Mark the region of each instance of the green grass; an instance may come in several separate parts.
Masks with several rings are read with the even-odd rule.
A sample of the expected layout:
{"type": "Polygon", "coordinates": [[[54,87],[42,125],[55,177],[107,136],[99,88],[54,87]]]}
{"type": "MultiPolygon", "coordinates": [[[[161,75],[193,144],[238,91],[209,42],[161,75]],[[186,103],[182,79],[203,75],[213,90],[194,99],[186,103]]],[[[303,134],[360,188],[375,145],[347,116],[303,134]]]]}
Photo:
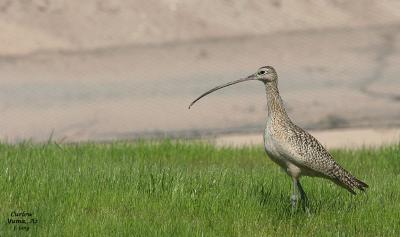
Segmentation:
{"type": "Polygon", "coordinates": [[[337,161],[358,177],[370,185],[368,192],[355,196],[323,179],[304,177],[302,182],[311,202],[311,214],[300,211],[291,214],[290,201],[291,183],[289,177],[268,159],[261,147],[236,149],[228,148],[217,148],[207,144],[164,141],[159,143],[141,142],[132,144],[120,142],[110,144],[48,145],[25,143],[17,145],[0,144],[0,219],[0,236],[28,235],[37,236],[400,236],[400,146],[391,146],[378,149],[347,150],[336,150],[332,152],[337,161]],[[14,225],[6,223],[12,211],[29,211],[38,221],[37,225],[29,224],[30,230],[13,230],[14,225]]]}

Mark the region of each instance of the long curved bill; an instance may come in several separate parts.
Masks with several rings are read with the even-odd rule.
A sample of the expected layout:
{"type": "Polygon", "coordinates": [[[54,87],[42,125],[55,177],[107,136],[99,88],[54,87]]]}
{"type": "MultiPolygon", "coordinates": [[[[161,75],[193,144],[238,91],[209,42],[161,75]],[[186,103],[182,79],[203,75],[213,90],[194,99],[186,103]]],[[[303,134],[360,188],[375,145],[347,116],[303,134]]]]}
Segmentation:
{"type": "Polygon", "coordinates": [[[255,76],[256,75],[251,75],[246,78],[244,78],[227,83],[216,87],[204,93],[197,98],[190,104],[188,108],[190,109],[193,104],[194,104],[199,100],[205,96],[215,91],[231,85],[246,81],[253,80],[257,80],[255,76]]]}

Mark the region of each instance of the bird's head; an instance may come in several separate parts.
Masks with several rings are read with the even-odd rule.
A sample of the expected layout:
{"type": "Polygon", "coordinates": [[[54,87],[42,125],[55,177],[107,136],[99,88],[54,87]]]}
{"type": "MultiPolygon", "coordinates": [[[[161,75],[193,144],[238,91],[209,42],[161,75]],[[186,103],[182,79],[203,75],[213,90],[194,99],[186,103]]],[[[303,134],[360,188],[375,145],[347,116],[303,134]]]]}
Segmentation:
{"type": "Polygon", "coordinates": [[[257,72],[247,77],[251,80],[252,79],[253,79],[261,81],[265,83],[266,83],[278,80],[277,79],[277,74],[275,70],[272,66],[263,66],[257,70],[257,72]]]}
{"type": "Polygon", "coordinates": [[[246,81],[254,80],[258,80],[261,81],[266,84],[267,83],[273,82],[277,81],[277,74],[275,70],[272,66],[264,66],[260,68],[255,72],[256,73],[250,75],[250,76],[221,85],[214,88],[204,93],[192,102],[189,106],[189,108],[196,102],[202,98],[203,97],[215,91],[234,84],[246,81]]]}

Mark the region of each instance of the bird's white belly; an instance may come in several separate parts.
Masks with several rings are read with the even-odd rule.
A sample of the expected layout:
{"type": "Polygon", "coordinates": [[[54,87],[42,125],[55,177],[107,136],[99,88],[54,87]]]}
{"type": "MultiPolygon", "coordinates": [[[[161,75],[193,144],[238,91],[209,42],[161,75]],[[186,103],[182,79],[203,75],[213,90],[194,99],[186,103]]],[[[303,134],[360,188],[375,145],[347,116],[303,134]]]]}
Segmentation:
{"type": "Polygon", "coordinates": [[[267,134],[263,137],[265,138],[264,143],[265,150],[268,155],[271,159],[282,167],[285,168],[287,167],[286,160],[283,155],[281,151],[281,147],[279,145],[275,140],[273,137],[267,135],[267,134]]]}
{"type": "Polygon", "coordinates": [[[285,148],[281,146],[281,143],[280,143],[267,133],[265,133],[264,140],[264,144],[265,150],[268,155],[271,159],[273,161],[278,164],[281,168],[291,176],[294,177],[300,177],[301,173],[301,169],[295,164],[288,159],[287,158],[288,152],[285,148]]]}

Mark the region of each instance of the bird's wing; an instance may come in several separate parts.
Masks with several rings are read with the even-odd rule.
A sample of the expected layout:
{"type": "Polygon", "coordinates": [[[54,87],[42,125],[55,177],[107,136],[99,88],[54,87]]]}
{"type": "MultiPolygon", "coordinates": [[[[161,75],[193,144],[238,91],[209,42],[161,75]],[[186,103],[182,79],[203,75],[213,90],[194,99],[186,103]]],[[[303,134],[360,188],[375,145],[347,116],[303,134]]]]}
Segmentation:
{"type": "Polygon", "coordinates": [[[290,130],[292,131],[290,135],[286,137],[287,141],[285,142],[287,145],[286,149],[288,154],[286,154],[288,159],[295,163],[312,171],[323,176],[331,176],[334,169],[339,166],[333,158],[320,142],[316,139],[313,136],[296,125],[293,124],[293,128],[290,130]]]}
{"type": "Polygon", "coordinates": [[[345,188],[351,193],[355,194],[354,189],[357,188],[363,191],[369,186],[355,177],[338,164],[324,147],[312,135],[295,125],[294,126],[291,133],[287,138],[286,144],[288,144],[285,150],[287,151],[285,156],[294,163],[311,171],[315,175],[329,178],[337,184],[345,188]]]}

